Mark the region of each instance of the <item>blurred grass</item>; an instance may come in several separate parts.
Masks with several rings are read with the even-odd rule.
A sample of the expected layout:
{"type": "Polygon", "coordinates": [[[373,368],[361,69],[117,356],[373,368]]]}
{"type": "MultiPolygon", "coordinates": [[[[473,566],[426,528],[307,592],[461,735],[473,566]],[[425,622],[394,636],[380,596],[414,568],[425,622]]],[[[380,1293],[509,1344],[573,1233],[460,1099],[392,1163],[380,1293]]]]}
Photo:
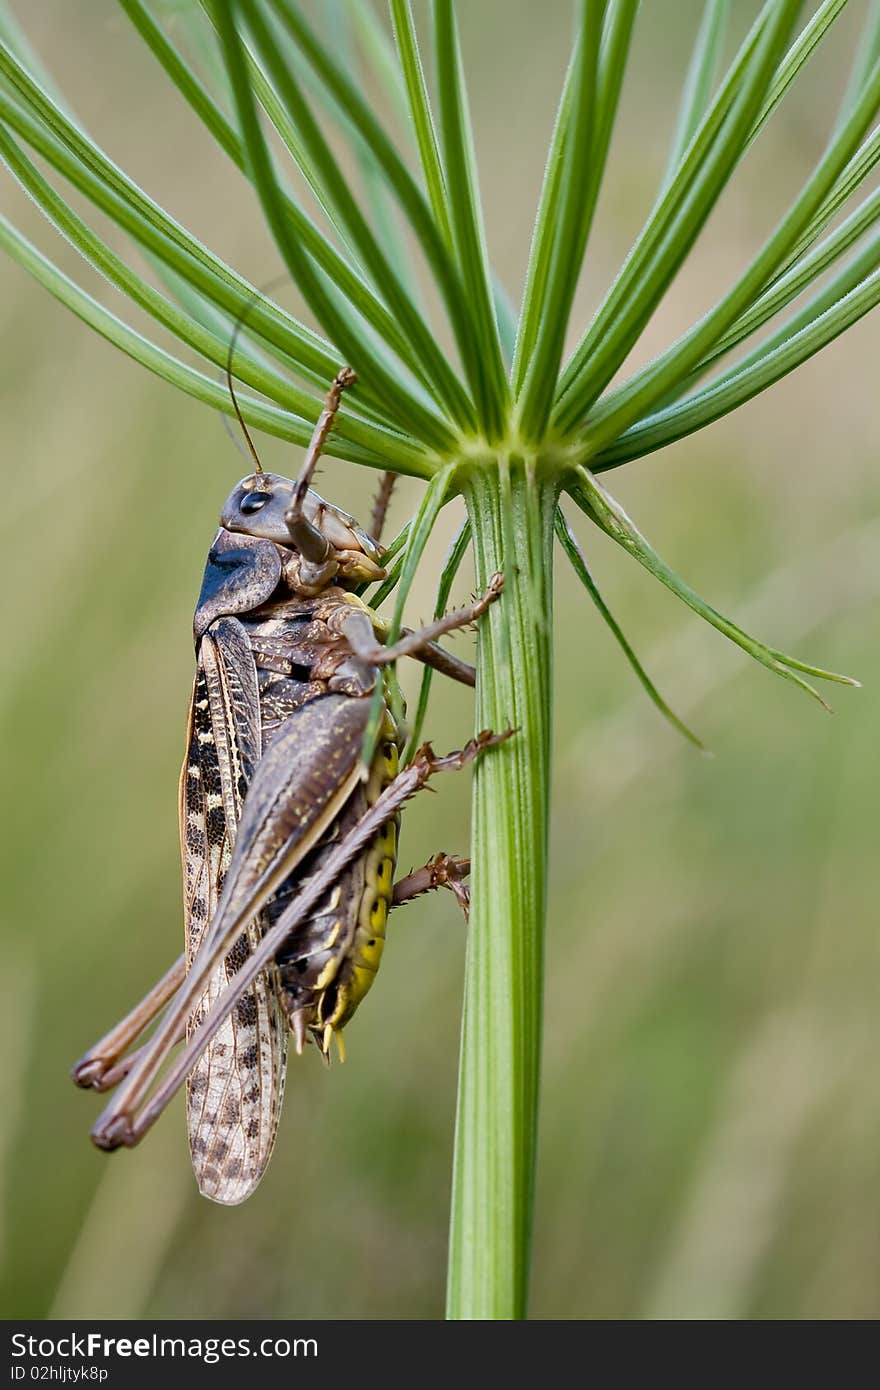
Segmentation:
{"type": "MultiPolygon", "coordinates": [[[[647,664],[718,755],[709,762],[678,742],[637,691],[611,640],[560,563],[557,633],[556,795],[546,1048],[533,1316],[573,1318],[873,1318],[880,1312],[880,1103],[874,1083],[879,945],[876,929],[880,576],[876,316],[738,416],[609,480],[659,548],[696,587],[740,618],[757,606],[759,636],[864,679],[865,691],[836,691],[830,719],[698,625],[599,536],[579,529],[606,594],[647,664]]],[[[348,1034],[349,1062],[327,1073],[311,1056],[292,1064],[278,1149],[265,1183],[246,1207],[226,1211],[197,1199],[190,1179],[179,1104],[143,1149],[108,1160],[85,1137],[98,1104],[69,1085],[68,1066],[179,950],[176,781],[191,674],[190,616],[220,503],[244,467],[216,419],[132,367],[2,262],[3,581],[14,635],[5,642],[4,1077],[0,1119],[4,1316],[435,1317],[442,1306],[464,932],[451,899],[423,902],[395,917],[379,983],[348,1034]]],[[[259,282],[278,267],[244,186],[203,145],[109,0],[74,21],[59,0],[48,0],[27,23],[82,118],[153,193],[259,282]]],[[[565,5],[552,23],[525,0],[505,3],[504,63],[493,62],[485,40],[497,0],[462,8],[492,243],[503,279],[518,285],[568,31],[565,5]]],[[[821,146],[859,19],[855,12],[761,142],[652,329],[647,347],[660,347],[727,285],[821,146]]],[[[621,257],[660,177],[695,6],[645,7],[587,274],[572,321],[581,323],[621,257]]],[[[469,787],[462,777],[413,807],[406,820],[402,868],[465,844],[469,787]]],[[[428,733],[442,748],[469,732],[470,697],[438,683],[428,733]]],[[[329,462],[319,487],[364,517],[373,477],[329,462]]],[[[47,245],[37,214],[4,183],[4,207],[47,245]]],[[[411,619],[430,614],[430,563],[412,596],[411,619]]],[[[296,452],[268,443],[266,466],[294,470],[296,452]]],[[[391,520],[405,518],[418,489],[405,484],[391,520]]]]}

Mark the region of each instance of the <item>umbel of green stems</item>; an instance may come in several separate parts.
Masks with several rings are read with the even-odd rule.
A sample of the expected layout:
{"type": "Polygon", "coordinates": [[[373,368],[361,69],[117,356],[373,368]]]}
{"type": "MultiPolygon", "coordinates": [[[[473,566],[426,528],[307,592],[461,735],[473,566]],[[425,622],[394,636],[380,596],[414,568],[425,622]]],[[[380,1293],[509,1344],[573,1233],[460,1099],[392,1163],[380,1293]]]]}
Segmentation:
{"type": "MultiPolygon", "coordinates": [[[[880,10],[863,4],[864,29],[826,146],[795,199],[741,274],[703,317],[639,371],[612,385],[724,190],[848,1],[767,0],[757,7],[707,0],[696,32],[671,149],[652,209],[589,325],[569,325],[639,14],[637,0],[571,0],[572,46],[537,207],[526,279],[515,309],[491,272],[454,0],[435,0],[418,33],[408,0],[390,0],[387,13],[367,0],[327,0],[310,8],[289,0],[206,0],[182,7],[167,0],[118,0],[134,31],[227,156],[252,186],[286,269],[320,327],[310,329],[210,251],[134,183],[77,120],[0,0],[0,153],[9,171],[92,267],[180,343],[180,356],[109,311],[3,219],[0,238],[7,252],[96,330],[174,386],[228,414],[232,406],[221,377],[234,325],[247,313],[232,365],[245,418],[257,428],[305,445],[330,379],[343,361],[359,373],[331,440],[338,457],[424,479],[423,501],[395,546],[385,596],[397,585],[391,640],[435,519],[451,497],[464,496],[468,518],[439,577],[437,607],[442,611],[462,557],[472,546],[479,585],[502,569],[505,592],[480,627],[476,727],[516,728],[516,736],[481,761],[474,778],[472,915],[468,943],[449,1258],[449,1317],[518,1318],[526,1311],[538,1106],[547,861],[553,548],[557,540],[658,710],[696,743],[655,689],[602,598],[568,520],[572,506],[697,612],[761,663],[821,700],[810,679],[847,680],[768,647],[701,599],[655,551],[611,495],[600,475],[708,425],[773,384],[859,319],[880,300],[880,192],[862,190],[880,155],[880,10]],[[118,250],[64,196],[68,188],[119,229],[118,250]],[[428,276],[446,326],[429,323],[420,294],[428,276]],[[366,94],[379,84],[392,116],[383,124],[366,94]],[[566,360],[563,347],[572,326],[580,337],[566,360]]],[[[410,745],[418,744],[430,688],[426,673],[410,745]]]]}

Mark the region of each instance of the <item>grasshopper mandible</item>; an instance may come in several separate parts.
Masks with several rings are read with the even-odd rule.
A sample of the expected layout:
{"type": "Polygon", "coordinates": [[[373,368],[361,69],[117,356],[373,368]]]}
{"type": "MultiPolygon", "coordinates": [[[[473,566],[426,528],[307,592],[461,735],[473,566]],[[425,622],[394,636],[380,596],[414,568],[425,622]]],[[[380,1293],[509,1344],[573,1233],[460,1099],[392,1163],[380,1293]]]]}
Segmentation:
{"type": "MultiPolygon", "coordinates": [[[[300,1053],[310,1037],[325,1057],[372,984],[381,959],[388,909],[434,887],[449,886],[466,906],[467,861],[443,855],[394,885],[400,807],[435,771],[462,766],[509,734],[482,734],[459,752],[438,759],[427,744],[403,772],[397,765],[403,736],[387,697],[387,667],[401,656],[411,655],[464,683],[474,684],[475,670],[437,645],[438,637],[476,621],[503,589],[499,574],[475,603],[384,646],[382,620],[353,592],[354,586],[385,578],[381,546],[348,515],[316,494],[309,486],[344,390],[356,379],[346,367],[337,373],[296,481],[263,471],[245,428],[257,470],[239,483],[226,501],[208,559],[194,623],[197,664],[180,786],[180,826],[184,884],[185,953],[139,1005],[77,1063],[73,1078],[82,1086],[117,1092],[91,1132],[99,1148],[136,1144],[185,1079],[191,1157],[201,1193],[219,1203],[238,1204],[254,1191],[271,1157],[283,1095],[288,1032],[300,1053]],[[361,769],[361,754],[377,684],[383,692],[379,736],[369,768],[361,769]],[[129,1053],[143,1029],[165,1009],[148,1043],[129,1053]],[[183,1054],[155,1084],[175,1045],[183,1040],[183,1054]]],[[[384,484],[373,523],[380,530],[391,484],[384,484]]]]}

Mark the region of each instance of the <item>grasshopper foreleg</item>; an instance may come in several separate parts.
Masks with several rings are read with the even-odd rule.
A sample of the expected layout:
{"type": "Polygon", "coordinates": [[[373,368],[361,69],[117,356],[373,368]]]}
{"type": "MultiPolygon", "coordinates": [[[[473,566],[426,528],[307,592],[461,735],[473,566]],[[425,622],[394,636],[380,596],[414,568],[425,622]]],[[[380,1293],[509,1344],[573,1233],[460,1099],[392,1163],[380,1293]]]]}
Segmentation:
{"type": "Polygon", "coordinates": [[[427,743],[341,841],[333,847],[319,869],[305,884],[234,976],[217,1003],[150,1096],[150,1087],[204,987],[204,976],[227,951],[240,930],[240,921],[233,919],[230,930],[212,938],[203,958],[201,950],[175,997],[161,1029],[143,1049],[120,1091],[102,1113],[91,1133],[97,1146],[106,1149],[135,1145],[152,1126],[236,1004],[260,972],[271,964],[286,939],[305,922],[346,866],[371,843],[380,829],[399,812],[403,805],[438,772],[463,768],[480,754],[510,737],[512,729],[500,734],[484,731],[460,750],[438,757],[427,743]]]}
{"type": "MultiPolygon", "coordinates": [[[[413,657],[436,670],[441,674],[474,689],[476,682],[476,669],[473,665],[450,653],[437,643],[429,641],[422,649],[410,652],[413,657]]],[[[402,639],[420,636],[410,629],[402,628],[402,639]]]]}
{"type": "Polygon", "coordinates": [[[475,682],[475,671],[472,666],[447,652],[436,643],[439,637],[474,624],[501,595],[505,580],[500,572],[491,578],[485,591],[471,606],[456,610],[415,631],[405,629],[400,639],[389,646],[366,637],[359,621],[349,619],[345,628],[345,635],[357,657],[374,666],[390,664],[405,656],[410,656],[465,684],[473,686],[475,682]]]}
{"type": "Polygon", "coordinates": [[[398,475],[394,472],[389,470],[383,473],[379,489],[372,508],[369,534],[377,542],[381,540],[388,508],[398,475]]]}

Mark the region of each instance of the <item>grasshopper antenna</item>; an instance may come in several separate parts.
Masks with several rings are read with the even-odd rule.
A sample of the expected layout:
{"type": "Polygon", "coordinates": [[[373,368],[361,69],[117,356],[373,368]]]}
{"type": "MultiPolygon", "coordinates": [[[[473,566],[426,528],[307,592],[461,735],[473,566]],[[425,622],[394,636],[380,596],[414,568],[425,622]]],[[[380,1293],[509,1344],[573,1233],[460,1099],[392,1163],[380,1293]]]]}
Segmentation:
{"type": "MultiPolygon", "coordinates": [[[[283,275],[275,277],[264,286],[253,291],[246,302],[235,323],[228,348],[225,371],[226,382],[233,408],[247,446],[247,450],[255,466],[255,473],[258,477],[263,475],[264,471],[251,434],[241,411],[233,383],[232,369],[236,344],[248,316],[252,308],[262,296],[278,285],[286,282],[288,277],[283,275]]],[[[231,434],[228,423],[224,416],[224,425],[231,434]]]]}
{"type": "MultiPolygon", "coordinates": [[[[319,459],[339,407],[342,391],[357,380],[353,368],[345,366],[337,372],[314,430],[301,471],[294,487],[292,501],[285,518],[291,538],[305,560],[320,565],[327,560],[331,547],[323,535],[304,515],[304,502],[319,459]]],[[[255,290],[243,308],[234,326],[227,353],[225,376],[230,398],[257,476],[263,476],[264,471],[252,437],[241,411],[233,382],[232,368],[236,343],[252,307],[264,294],[287,277],[276,277],[263,288],[255,290]]]]}
{"type": "Polygon", "coordinates": [[[234,411],[245,440],[248,451],[254,463],[256,476],[261,476],[264,471],[251,435],[240,408],[233,383],[232,368],[236,342],[241,331],[248,311],[261,295],[263,291],[258,291],[244,308],[235,324],[230,340],[227,355],[225,372],[227,385],[234,411]]]}

